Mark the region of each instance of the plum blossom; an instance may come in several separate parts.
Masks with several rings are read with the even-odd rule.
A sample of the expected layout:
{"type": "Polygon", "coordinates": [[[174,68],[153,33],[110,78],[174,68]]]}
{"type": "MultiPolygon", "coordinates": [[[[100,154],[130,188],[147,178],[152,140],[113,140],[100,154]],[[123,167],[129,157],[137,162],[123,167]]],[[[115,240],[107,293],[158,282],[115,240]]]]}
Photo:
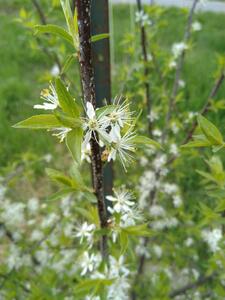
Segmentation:
{"type": "Polygon", "coordinates": [[[181,43],[174,43],[172,46],[172,52],[175,59],[177,59],[183,52],[184,51],[188,49],[187,43],[186,45],[184,42],[179,42],[181,43]]]}
{"type": "Polygon", "coordinates": [[[89,254],[86,250],[83,254],[81,262],[81,267],[82,269],[81,276],[83,276],[88,272],[93,272],[95,268],[99,265],[100,259],[98,255],[95,255],[93,252],[90,256],[89,254]]]}
{"type": "Polygon", "coordinates": [[[195,31],[200,31],[202,28],[202,26],[200,22],[197,21],[193,23],[192,26],[192,30],[195,31]]]}
{"type": "Polygon", "coordinates": [[[76,232],[75,237],[80,238],[80,244],[84,242],[82,241],[86,238],[89,242],[92,238],[93,236],[93,231],[95,230],[96,226],[93,224],[89,224],[86,222],[84,222],[81,226],[77,227],[77,234],[76,232]]]}
{"type": "Polygon", "coordinates": [[[113,207],[113,208],[108,207],[108,210],[112,213],[117,212],[115,213],[120,213],[127,212],[131,211],[131,207],[135,205],[136,204],[132,201],[130,200],[133,200],[133,196],[131,193],[124,189],[120,190],[114,190],[114,196],[108,195],[110,196],[106,196],[106,199],[110,201],[115,203],[113,207]]]}
{"type": "Polygon", "coordinates": [[[151,19],[150,21],[148,14],[147,16],[146,12],[145,14],[143,10],[139,11],[137,11],[135,15],[135,19],[136,23],[140,23],[142,27],[149,25],[152,25],[151,19]]]}
{"type": "Polygon", "coordinates": [[[58,127],[60,128],[55,128],[52,130],[57,132],[58,133],[53,133],[52,135],[57,137],[60,141],[60,143],[63,142],[67,135],[72,129],[70,128],[62,127],[58,127]]]}
{"type": "Polygon", "coordinates": [[[134,139],[136,135],[135,134],[132,130],[129,130],[122,136],[121,137],[119,125],[115,125],[117,126],[114,126],[110,133],[110,136],[112,144],[111,147],[108,158],[108,161],[115,160],[116,160],[117,155],[118,155],[123,166],[126,172],[126,166],[130,161],[131,163],[133,156],[132,158],[131,152],[135,152],[135,148],[134,139]]]}
{"type": "Polygon", "coordinates": [[[34,108],[37,109],[51,110],[55,110],[59,105],[58,96],[56,92],[55,88],[52,83],[50,83],[49,88],[50,89],[46,89],[42,90],[41,95],[41,99],[42,99],[46,102],[42,102],[44,103],[40,105],[41,104],[34,105],[34,108]]]}
{"type": "Polygon", "coordinates": [[[219,241],[222,239],[223,235],[221,228],[216,228],[212,230],[208,230],[206,229],[202,231],[202,236],[203,240],[207,243],[209,248],[211,252],[215,252],[219,250],[220,249],[218,243],[219,245],[219,241]]]}

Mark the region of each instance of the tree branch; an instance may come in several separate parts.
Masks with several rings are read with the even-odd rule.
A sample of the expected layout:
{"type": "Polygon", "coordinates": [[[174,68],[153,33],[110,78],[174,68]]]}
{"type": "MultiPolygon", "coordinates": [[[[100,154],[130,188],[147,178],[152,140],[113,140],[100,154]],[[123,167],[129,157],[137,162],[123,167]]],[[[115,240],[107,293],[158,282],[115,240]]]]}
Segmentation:
{"type": "Polygon", "coordinates": [[[170,299],[171,298],[175,298],[177,296],[184,294],[190,290],[192,289],[196,289],[198,287],[206,283],[207,282],[213,280],[216,275],[216,273],[214,273],[208,276],[200,277],[196,282],[190,283],[184,286],[183,287],[173,291],[169,294],[170,299]]]}
{"type": "MultiPolygon", "coordinates": [[[[84,98],[84,102],[91,102],[95,109],[96,106],[96,99],[94,81],[94,75],[92,63],[91,50],[91,22],[90,18],[91,0],[76,0],[76,6],[78,15],[79,33],[80,48],[79,55],[79,59],[81,75],[83,91],[84,98]]],[[[96,137],[92,136],[91,143],[91,148],[92,174],[93,186],[97,200],[98,204],[98,211],[100,222],[101,228],[107,228],[107,215],[105,202],[104,198],[103,183],[103,170],[101,158],[101,152],[100,147],[98,141],[98,136],[96,132],[96,137]]],[[[107,256],[107,236],[103,235],[100,243],[102,256],[105,259],[107,256]]]]}
{"type": "MultiPolygon", "coordinates": [[[[149,68],[148,63],[149,63],[147,51],[147,37],[145,28],[142,23],[143,22],[140,22],[141,38],[141,44],[142,52],[144,63],[144,69],[145,81],[144,86],[145,84],[145,90],[147,105],[148,114],[150,114],[152,109],[152,98],[151,94],[150,85],[148,78],[149,76],[149,68]]],[[[142,12],[143,10],[141,0],[137,0],[137,7],[139,12],[142,12]]],[[[152,135],[152,123],[150,119],[149,118],[148,126],[148,130],[151,137],[152,135]]]]}
{"type": "MultiPolygon", "coordinates": [[[[169,100],[169,106],[168,111],[166,117],[166,122],[165,129],[167,132],[168,128],[168,125],[172,115],[173,109],[175,104],[175,100],[177,95],[179,86],[179,82],[181,75],[184,63],[185,56],[186,52],[185,48],[180,55],[176,70],[174,83],[173,85],[172,92],[171,96],[169,100]]],[[[200,0],[194,0],[193,3],[193,4],[190,10],[187,22],[186,29],[184,35],[183,41],[186,45],[190,39],[191,35],[191,28],[193,20],[193,16],[198,2],[200,0]]]]}

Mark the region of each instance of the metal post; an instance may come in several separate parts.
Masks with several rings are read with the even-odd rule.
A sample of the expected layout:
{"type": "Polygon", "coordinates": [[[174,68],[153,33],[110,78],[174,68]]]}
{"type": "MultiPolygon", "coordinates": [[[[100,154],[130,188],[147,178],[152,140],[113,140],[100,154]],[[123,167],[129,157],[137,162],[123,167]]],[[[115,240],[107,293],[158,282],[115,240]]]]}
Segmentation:
{"type": "MultiPolygon", "coordinates": [[[[92,60],[94,68],[94,76],[97,107],[101,107],[104,103],[105,99],[109,104],[111,101],[111,83],[110,60],[110,48],[109,37],[92,44],[92,60]]],[[[91,15],[91,25],[92,35],[104,33],[109,33],[109,5],[108,0],[92,0],[91,15]]],[[[104,169],[104,187],[105,195],[108,195],[112,193],[113,180],[113,176],[112,165],[108,164],[104,169]]]]}

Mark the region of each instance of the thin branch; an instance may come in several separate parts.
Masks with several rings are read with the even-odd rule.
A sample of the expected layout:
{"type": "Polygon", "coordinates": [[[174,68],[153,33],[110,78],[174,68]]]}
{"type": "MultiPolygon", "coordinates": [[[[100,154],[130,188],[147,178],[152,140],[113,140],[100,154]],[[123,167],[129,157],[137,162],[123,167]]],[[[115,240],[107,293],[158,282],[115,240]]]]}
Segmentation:
{"type": "MultiPolygon", "coordinates": [[[[201,115],[205,115],[208,111],[210,107],[211,103],[210,101],[215,97],[217,93],[225,78],[225,74],[223,70],[219,77],[216,81],[211,91],[205,104],[201,110],[200,113],[201,115]]],[[[185,144],[191,139],[194,132],[197,126],[197,121],[195,120],[192,125],[190,130],[189,130],[185,139],[182,144],[185,144]]]]}
{"type": "MultiPolygon", "coordinates": [[[[142,52],[144,63],[144,69],[145,81],[144,86],[145,84],[145,90],[147,105],[148,114],[150,114],[152,109],[152,97],[150,87],[149,78],[149,67],[148,65],[149,63],[147,51],[147,38],[146,31],[144,26],[141,21],[140,23],[141,37],[141,42],[142,52]]],[[[137,7],[139,12],[142,12],[143,10],[141,0],[137,0],[137,7]]],[[[149,117],[148,128],[148,130],[151,137],[152,135],[152,123],[149,117]]]]}
{"type": "Polygon", "coordinates": [[[196,281],[192,283],[190,283],[184,286],[183,287],[173,291],[169,294],[170,299],[171,298],[175,298],[177,296],[184,294],[190,290],[195,289],[209,281],[213,280],[216,275],[216,273],[214,273],[208,276],[203,276],[201,277],[196,281]]]}
{"type": "Polygon", "coordinates": [[[42,24],[45,25],[47,24],[47,22],[44,12],[43,12],[41,7],[37,0],[31,0],[37,11],[40,18],[42,24]]]}
{"type": "MultiPolygon", "coordinates": [[[[62,68],[60,60],[57,54],[55,53],[50,53],[48,49],[42,45],[41,41],[36,35],[36,40],[39,45],[42,49],[45,54],[51,59],[53,59],[58,66],[60,71],[62,68]]],[[[40,4],[39,4],[38,0],[31,0],[39,16],[40,22],[41,20],[42,25],[46,25],[47,24],[47,20],[45,15],[40,4]]]]}
{"type": "MultiPolygon", "coordinates": [[[[202,108],[199,113],[202,115],[204,115],[209,111],[211,103],[211,101],[217,94],[225,78],[225,73],[223,69],[219,77],[214,84],[206,102],[202,108]]],[[[183,145],[189,142],[191,139],[196,128],[198,124],[196,120],[194,120],[184,140],[181,144],[183,145]]],[[[179,156],[175,155],[168,160],[166,164],[167,166],[171,164],[171,163],[179,156]]]]}
{"type": "MultiPolygon", "coordinates": [[[[175,78],[172,90],[172,92],[171,96],[169,100],[169,104],[168,111],[166,117],[166,124],[165,129],[167,132],[168,128],[168,125],[172,115],[173,109],[175,104],[175,100],[178,92],[179,84],[180,79],[183,68],[186,51],[184,48],[179,58],[175,74],[175,78]]],[[[194,0],[191,8],[189,14],[185,31],[183,41],[186,45],[190,39],[191,35],[191,28],[193,20],[193,16],[198,2],[200,0],[194,0]]],[[[165,136],[165,131],[164,134],[165,136]]]]}
{"type": "MultiPolygon", "coordinates": [[[[79,55],[79,59],[84,99],[84,103],[91,102],[94,107],[96,107],[96,100],[94,80],[94,76],[91,53],[91,22],[90,18],[91,0],[76,0],[76,6],[78,15],[79,33],[80,48],[79,55]]],[[[93,186],[97,200],[98,204],[98,211],[100,222],[101,228],[107,228],[107,215],[103,187],[103,168],[101,158],[101,150],[98,141],[98,136],[96,133],[96,137],[92,136],[91,143],[91,148],[92,174],[93,186]]],[[[101,244],[100,244],[102,256],[104,259],[107,258],[107,236],[103,235],[101,239],[101,244]]]]}

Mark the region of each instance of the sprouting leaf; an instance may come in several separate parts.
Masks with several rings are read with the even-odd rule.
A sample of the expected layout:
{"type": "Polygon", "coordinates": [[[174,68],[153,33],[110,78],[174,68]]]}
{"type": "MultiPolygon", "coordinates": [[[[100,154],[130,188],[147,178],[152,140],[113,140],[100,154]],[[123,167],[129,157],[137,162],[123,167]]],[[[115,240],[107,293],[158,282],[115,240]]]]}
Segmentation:
{"type": "Polygon", "coordinates": [[[151,236],[152,234],[148,227],[148,224],[142,224],[140,225],[132,226],[121,229],[129,235],[140,236],[151,236]]]}
{"type": "Polygon", "coordinates": [[[95,290],[96,286],[102,285],[101,286],[101,290],[106,286],[110,286],[113,282],[115,280],[111,279],[85,279],[81,281],[76,285],[75,286],[74,293],[77,295],[84,295],[88,293],[91,293],[91,291],[95,290]]]}
{"type": "Polygon", "coordinates": [[[181,148],[186,148],[201,147],[206,147],[211,145],[211,143],[207,140],[195,140],[193,141],[192,141],[188,143],[181,146],[181,148]]]}
{"type": "Polygon", "coordinates": [[[123,255],[126,251],[128,247],[129,240],[128,237],[128,233],[122,230],[121,229],[120,236],[120,241],[121,251],[121,255],[123,255]]]}
{"type": "Polygon", "coordinates": [[[95,42],[99,41],[103,39],[105,39],[109,37],[109,33],[104,33],[100,34],[94,35],[91,37],[91,42],[95,42]]]}
{"type": "Polygon", "coordinates": [[[206,137],[211,143],[213,145],[222,145],[223,143],[223,138],[220,132],[214,124],[209,121],[204,117],[200,115],[198,117],[198,122],[199,126],[203,133],[206,137]]]}
{"type": "Polygon", "coordinates": [[[137,144],[143,147],[145,146],[149,146],[154,147],[159,149],[163,148],[162,147],[159,143],[145,136],[137,136],[135,137],[134,137],[133,141],[137,144]]]}
{"type": "Polygon", "coordinates": [[[97,108],[96,111],[96,115],[98,116],[102,116],[102,117],[111,113],[119,106],[116,105],[107,105],[100,108],[97,108]]]}
{"type": "Polygon", "coordinates": [[[62,124],[55,115],[51,114],[44,114],[40,115],[36,115],[29,118],[14,125],[13,127],[15,128],[19,128],[38,129],[44,129],[53,128],[62,127],[62,124]]]}
{"type": "Polygon", "coordinates": [[[61,197],[64,197],[74,192],[74,189],[69,187],[67,188],[65,188],[55,193],[48,197],[49,202],[50,201],[53,201],[58,200],[63,198],[61,197]]]}
{"type": "Polygon", "coordinates": [[[67,186],[68,187],[72,188],[75,190],[82,191],[87,189],[85,186],[80,184],[79,179],[78,181],[74,178],[72,178],[63,174],[63,173],[57,170],[48,168],[46,170],[47,174],[52,180],[67,186]]]}
{"type": "Polygon", "coordinates": [[[49,25],[37,25],[34,27],[36,31],[35,30],[35,34],[44,33],[50,33],[55,35],[61,38],[62,38],[68,42],[73,45],[73,39],[71,35],[63,28],[59,26],[51,24],[47,24],[49,25]]]}
{"type": "Polygon", "coordinates": [[[64,127],[73,128],[80,128],[82,127],[82,123],[80,119],[76,119],[71,117],[68,117],[68,116],[64,114],[59,112],[55,112],[55,115],[57,119],[58,119],[61,124],[61,126],[63,125],[64,127]]]}
{"type": "Polygon", "coordinates": [[[70,67],[71,65],[75,60],[75,56],[76,55],[72,54],[68,56],[65,61],[62,67],[61,74],[65,74],[70,67]]]}
{"type": "Polygon", "coordinates": [[[66,88],[62,81],[58,78],[56,80],[56,90],[61,108],[62,108],[62,110],[70,116],[75,118],[79,117],[80,114],[79,107],[76,103],[75,101],[66,88]]]}
{"type": "Polygon", "coordinates": [[[81,148],[83,137],[83,132],[82,128],[77,128],[75,129],[74,129],[69,132],[68,133],[66,137],[66,144],[69,150],[72,155],[73,158],[79,165],[81,161],[81,148]]]}

